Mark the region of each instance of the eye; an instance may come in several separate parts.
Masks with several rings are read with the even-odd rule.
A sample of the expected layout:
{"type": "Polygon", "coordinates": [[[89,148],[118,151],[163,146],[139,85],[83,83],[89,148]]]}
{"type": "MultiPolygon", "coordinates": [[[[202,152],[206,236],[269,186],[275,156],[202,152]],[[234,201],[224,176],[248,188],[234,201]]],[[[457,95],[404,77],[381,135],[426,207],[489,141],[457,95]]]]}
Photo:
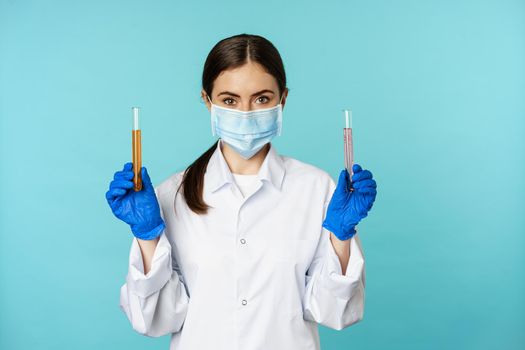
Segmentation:
{"type": "Polygon", "coordinates": [[[260,99],[264,99],[262,100],[265,101],[260,103],[266,103],[270,100],[269,97],[263,95],[259,97],[258,96],[257,101],[260,101],[260,99]]]}
{"type": "Polygon", "coordinates": [[[222,100],[224,104],[229,105],[233,104],[234,100],[231,98],[226,98],[222,100]],[[227,102],[227,101],[231,101],[232,102],[227,102]]]}

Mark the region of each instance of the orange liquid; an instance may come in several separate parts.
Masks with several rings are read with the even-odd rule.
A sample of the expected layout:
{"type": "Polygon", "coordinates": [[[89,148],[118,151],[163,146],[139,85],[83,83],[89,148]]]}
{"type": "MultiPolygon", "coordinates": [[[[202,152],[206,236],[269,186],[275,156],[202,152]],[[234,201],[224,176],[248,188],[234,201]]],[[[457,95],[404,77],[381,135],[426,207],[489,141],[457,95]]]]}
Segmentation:
{"type": "Polygon", "coordinates": [[[137,130],[132,130],[132,159],[134,175],[133,181],[134,183],[134,190],[139,192],[142,188],[142,182],[140,170],[142,166],[141,149],[141,129],[137,130]]]}

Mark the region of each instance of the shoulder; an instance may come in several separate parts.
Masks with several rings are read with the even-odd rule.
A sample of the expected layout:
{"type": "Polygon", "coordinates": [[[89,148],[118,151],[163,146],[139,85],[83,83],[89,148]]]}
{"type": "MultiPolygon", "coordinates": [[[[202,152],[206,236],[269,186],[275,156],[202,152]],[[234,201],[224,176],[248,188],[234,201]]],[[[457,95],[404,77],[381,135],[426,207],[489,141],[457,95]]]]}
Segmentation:
{"type": "Polygon", "coordinates": [[[184,172],[184,170],[178,171],[161,180],[158,184],[154,186],[157,196],[163,196],[168,194],[173,193],[177,190],[181,183],[184,172]]]}
{"type": "Polygon", "coordinates": [[[307,186],[312,186],[326,193],[331,194],[335,188],[335,182],[331,175],[326,171],[310,163],[287,156],[281,155],[286,171],[286,176],[289,181],[299,182],[307,186]]]}

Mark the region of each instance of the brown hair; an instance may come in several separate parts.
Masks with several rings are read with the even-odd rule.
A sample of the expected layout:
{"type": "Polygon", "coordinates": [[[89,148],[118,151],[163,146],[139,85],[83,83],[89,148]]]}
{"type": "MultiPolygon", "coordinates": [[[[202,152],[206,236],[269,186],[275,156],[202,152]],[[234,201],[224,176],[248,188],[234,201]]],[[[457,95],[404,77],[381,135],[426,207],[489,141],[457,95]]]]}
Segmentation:
{"type": "MultiPolygon", "coordinates": [[[[281,97],[286,88],[286,79],[284,67],[281,57],[278,51],[271,42],[259,35],[252,35],[243,33],[223,39],[216,44],[209,53],[205,62],[202,77],[202,88],[210,98],[214,82],[217,77],[222,71],[239,67],[250,61],[256,62],[263,66],[276,80],[279,88],[279,94],[281,97]]],[[[176,194],[182,189],[182,193],[189,208],[197,214],[206,214],[210,206],[205,203],[203,199],[202,193],[204,185],[204,174],[207,168],[208,163],[217,146],[217,141],[214,144],[185,169],[181,183],[176,194]]]]}

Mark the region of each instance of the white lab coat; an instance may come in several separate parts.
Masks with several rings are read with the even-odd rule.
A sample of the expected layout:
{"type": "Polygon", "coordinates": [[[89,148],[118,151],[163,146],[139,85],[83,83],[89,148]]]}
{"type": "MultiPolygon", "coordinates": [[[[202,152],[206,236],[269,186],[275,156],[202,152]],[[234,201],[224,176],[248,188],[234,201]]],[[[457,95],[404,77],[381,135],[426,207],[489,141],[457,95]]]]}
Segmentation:
{"type": "Polygon", "coordinates": [[[212,207],[206,215],[197,215],[189,209],[180,193],[173,199],[182,177],[182,172],[175,173],[155,188],[166,226],[157,245],[149,273],[144,276],[142,259],[137,240],[133,238],[129,259],[129,272],[120,292],[120,305],[135,330],[142,334],[154,337],[171,334],[170,350],[213,349],[217,350],[294,349],[320,349],[317,323],[333,329],[340,330],[362,320],[364,311],[365,285],[365,271],[364,256],[358,234],[351,238],[350,245],[351,253],[345,276],[329,238],[330,233],[321,226],[336,184],[328,173],[314,166],[286,156],[278,155],[272,143],[258,174],[259,183],[255,191],[245,198],[240,193],[222,153],[219,140],[207,168],[204,179],[204,201],[212,207]]]}

